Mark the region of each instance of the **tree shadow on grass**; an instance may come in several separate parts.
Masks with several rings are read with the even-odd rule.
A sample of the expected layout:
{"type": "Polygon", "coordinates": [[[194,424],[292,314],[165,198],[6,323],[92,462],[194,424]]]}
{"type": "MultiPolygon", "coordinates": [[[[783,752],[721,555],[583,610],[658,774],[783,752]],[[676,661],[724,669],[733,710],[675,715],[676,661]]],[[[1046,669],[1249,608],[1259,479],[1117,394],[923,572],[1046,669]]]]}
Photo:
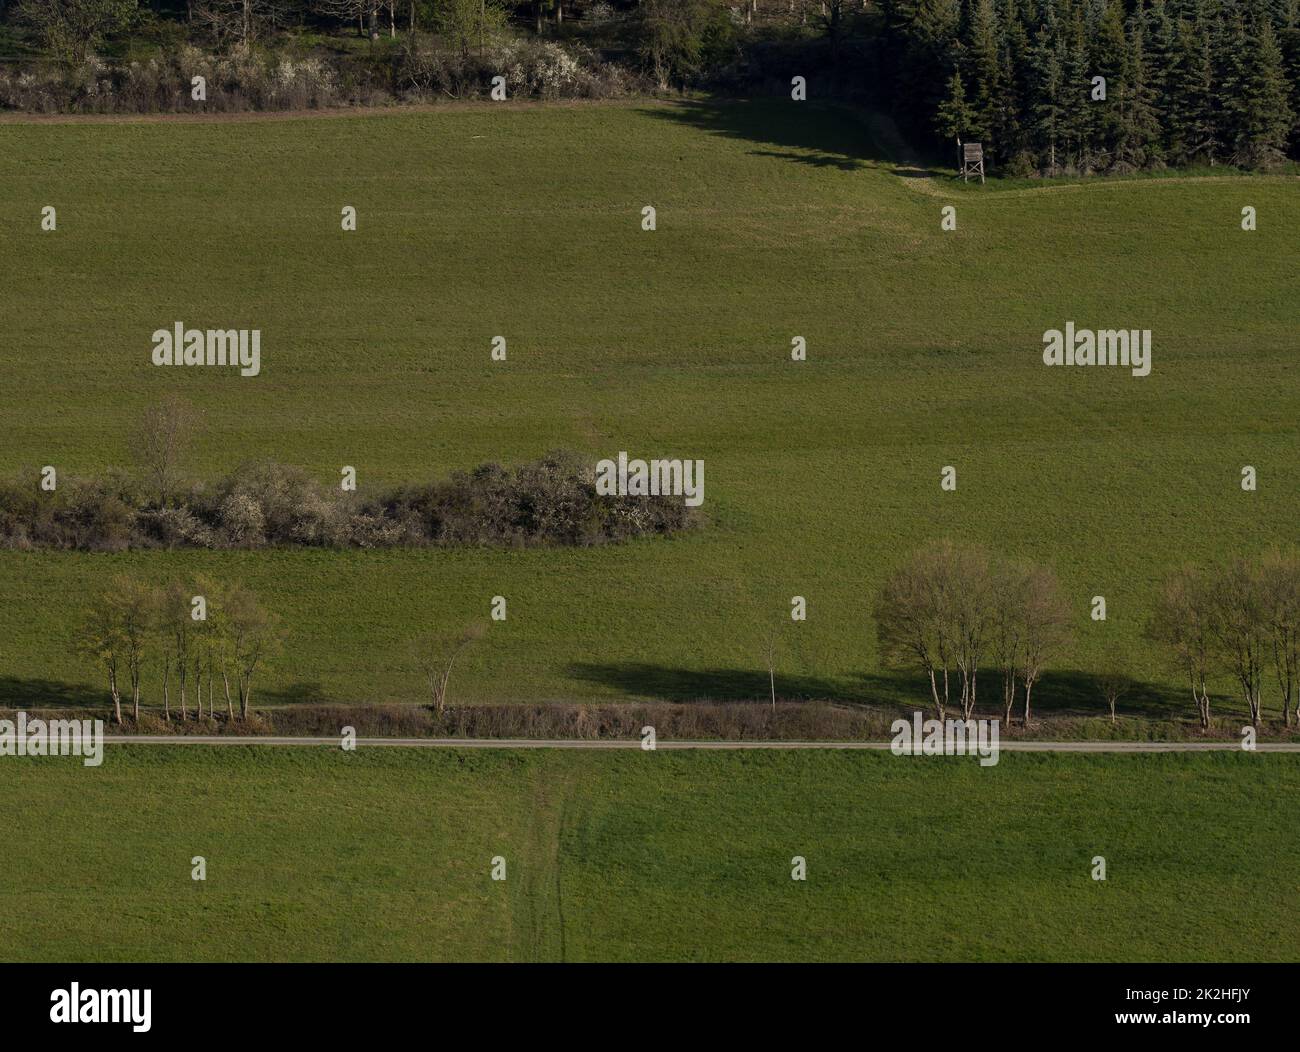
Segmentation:
{"type": "Polygon", "coordinates": [[[8,677],[0,677],[0,707],[22,709],[37,707],[100,707],[109,705],[107,689],[92,688],[83,684],[73,684],[44,679],[8,677]]]}
{"type": "MultiPolygon", "coordinates": [[[[9,676],[0,678],[0,708],[18,709],[49,708],[111,708],[108,689],[43,679],[27,679],[9,676]]],[[[331,696],[321,683],[300,681],[279,688],[256,692],[262,700],[280,704],[321,703],[335,703],[338,699],[331,696]]],[[[152,707],[160,705],[155,684],[146,699],[152,707]]],[[[123,706],[129,704],[128,690],[123,689],[123,706]]]]}
{"type": "Polygon", "coordinates": [[[751,151],[754,156],[772,157],[818,168],[833,168],[846,171],[885,167],[904,177],[919,178],[943,174],[918,162],[890,120],[882,115],[840,107],[830,110],[812,106],[779,106],[771,100],[683,100],[666,107],[645,108],[638,112],[649,117],[696,129],[708,134],[749,142],[764,148],[751,151]]]}
{"type": "MultiPolygon", "coordinates": [[[[1108,716],[1109,712],[1103,689],[1103,677],[1097,674],[1075,669],[1047,672],[1034,690],[1032,704],[1036,713],[1070,716],[1108,716]]],[[[1135,680],[1118,701],[1118,710],[1124,715],[1158,720],[1194,714],[1190,697],[1164,685],[1135,680]]],[[[1024,705],[1022,692],[1018,707],[1024,705]]]]}
{"type": "MultiPolygon", "coordinates": [[[[1034,688],[1031,700],[1034,714],[1077,717],[1109,716],[1101,675],[1077,669],[1046,671],[1034,688]]],[[[1156,720],[1186,717],[1192,712],[1190,697],[1165,685],[1135,680],[1117,702],[1120,714],[1156,720]]],[[[928,680],[920,674],[896,676],[863,674],[858,678],[873,703],[900,707],[910,713],[919,709],[927,711],[933,709],[928,680]]],[[[979,674],[977,715],[997,714],[1002,708],[1002,677],[996,670],[984,669],[979,674]]],[[[954,673],[950,681],[950,694],[953,708],[959,705],[959,677],[954,673]]],[[[1022,683],[1017,690],[1014,714],[1023,713],[1024,693],[1022,683]]]]}
{"type": "Polygon", "coordinates": [[[260,691],[262,701],[277,704],[324,704],[333,703],[337,701],[320,682],[299,681],[280,688],[260,691]]]}
{"type": "MultiPolygon", "coordinates": [[[[631,697],[647,697],[676,702],[745,701],[766,699],[770,694],[767,669],[690,669],[645,662],[606,663],[575,663],[566,670],[572,678],[609,687],[631,697]]],[[[918,710],[930,714],[932,705],[927,678],[918,673],[862,673],[847,681],[783,673],[776,671],[777,697],[861,703],[909,716],[918,710]]],[[[1035,715],[1098,717],[1109,715],[1100,675],[1080,670],[1060,670],[1046,673],[1034,689],[1032,702],[1035,715]]],[[[1119,711],[1125,716],[1156,720],[1187,717],[1191,712],[1190,699],[1165,685],[1136,681],[1119,700],[1119,711]]],[[[988,716],[1001,713],[1002,686],[1000,674],[985,669],[980,676],[977,715],[988,716]]],[[[959,681],[954,673],[950,683],[951,708],[959,715],[959,681]]],[[[1015,714],[1023,712],[1023,689],[1018,690],[1015,714]]]]}
{"type": "MultiPolygon", "coordinates": [[[[574,663],[566,671],[572,678],[613,688],[626,695],[678,702],[745,701],[767,699],[770,689],[767,669],[687,669],[645,662],[606,663],[574,663]]],[[[825,698],[843,696],[844,685],[816,677],[784,675],[777,671],[776,688],[779,697],[825,698]]]]}

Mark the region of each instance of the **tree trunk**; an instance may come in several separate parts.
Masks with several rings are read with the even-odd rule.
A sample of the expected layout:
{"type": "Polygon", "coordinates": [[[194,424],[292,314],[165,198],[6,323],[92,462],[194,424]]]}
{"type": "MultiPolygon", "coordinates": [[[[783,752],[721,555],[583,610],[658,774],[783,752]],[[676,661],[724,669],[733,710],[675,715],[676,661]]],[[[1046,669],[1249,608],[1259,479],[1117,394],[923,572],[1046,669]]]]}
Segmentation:
{"type": "Polygon", "coordinates": [[[942,721],[944,718],[944,705],[940,698],[937,686],[937,680],[934,668],[929,668],[928,673],[932,692],[932,696],[938,719],[942,721]]]}
{"type": "Polygon", "coordinates": [[[451,669],[450,664],[445,670],[440,680],[437,695],[437,711],[440,716],[444,713],[445,709],[447,691],[451,669]]]}
{"type": "Polygon", "coordinates": [[[121,725],[123,721],[122,717],[120,699],[120,694],[117,683],[116,671],[110,668],[109,673],[110,691],[114,706],[116,724],[121,725]]]}
{"type": "Polygon", "coordinates": [[[234,717],[233,701],[231,697],[230,686],[226,666],[225,659],[223,656],[221,667],[225,696],[228,704],[228,712],[229,720],[233,723],[234,717]]]}

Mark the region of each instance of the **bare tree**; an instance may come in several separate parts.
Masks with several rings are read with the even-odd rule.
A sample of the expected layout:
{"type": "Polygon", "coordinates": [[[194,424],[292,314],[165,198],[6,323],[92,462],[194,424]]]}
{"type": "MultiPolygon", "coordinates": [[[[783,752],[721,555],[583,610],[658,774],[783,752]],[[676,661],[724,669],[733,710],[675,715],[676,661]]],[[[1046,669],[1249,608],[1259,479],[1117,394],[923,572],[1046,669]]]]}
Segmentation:
{"type": "Polygon", "coordinates": [[[210,577],[198,576],[193,581],[193,594],[203,598],[203,618],[194,621],[191,609],[191,636],[190,649],[193,655],[193,668],[195,688],[196,718],[201,721],[203,716],[204,682],[206,676],[208,711],[209,720],[215,717],[213,681],[214,664],[224,641],[221,637],[221,630],[224,625],[222,613],[222,600],[219,587],[210,577]]]}
{"type": "Polygon", "coordinates": [[[1032,568],[1022,563],[1007,563],[1000,567],[993,581],[992,612],[989,631],[989,657],[1002,676],[1003,725],[1010,726],[1018,689],[1020,672],[1023,665],[1027,632],[1026,617],[1026,602],[1031,590],[1032,568]]]}
{"type": "MultiPolygon", "coordinates": [[[[356,22],[359,36],[365,36],[365,21],[368,13],[373,29],[379,0],[314,0],[311,6],[317,12],[347,23],[356,22]]],[[[412,9],[412,20],[414,15],[412,9]]]]}
{"type": "Polygon", "coordinates": [[[977,699],[977,678],[993,626],[995,593],[990,556],[980,547],[943,540],[917,551],[887,579],[874,608],[881,656],[887,667],[918,668],[927,676],[938,719],[944,719],[951,700],[951,677],[954,671],[959,678],[961,711],[965,720],[973,716],[977,699]]]}
{"type": "Polygon", "coordinates": [[[951,646],[948,623],[941,596],[945,557],[938,546],[930,546],[912,554],[907,561],[887,578],[875,602],[874,611],[880,657],[885,668],[919,669],[928,679],[937,719],[944,720],[950,700],[949,679],[951,646]]]}
{"type": "Polygon", "coordinates": [[[1117,667],[1111,667],[1101,674],[1098,680],[1100,689],[1109,709],[1111,721],[1113,725],[1117,723],[1117,705],[1120,699],[1130,692],[1134,684],[1133,678],[1122,669],[1117,667]]]}
{"type": "Polygon", "coordinates": [[[1210,610],[1209,585],[1205,575],[1194,567],[1186,566],[1175,573],[1166,581],[1156,601],[1151,619],[1146,630],[1147,638],[1162,645],[1171,656],[1175,665],[1187,676],[1201,727],[1208,730],[1211,719],[1211,704],[1207,684],[1213,665],[1213,646],[1210,628],[1210,610]]]}
{"type": "Polygon", "coordinates": [[[118,601],[113,591],[108,591],[98,598],[87,611],[77,634],[77,649],[103,668],[107,675],[116,724],[122,725],[121,698],[118,677],[124,658],[125,645],[122,636],[118,601]]]}
{"type": "Polygon", "coordinates": [[[207,677],[208,708],[210,717],[215,717],[216,696],[215,691],[215,674],[220,671],[227,709],[227,720],[232,723],[235,717],[234,706],[230,685],[229,670],[233,657],[233,647],[231,635],[231,622],[227,607],[227,593],[223,587],[211,579],[200,578],[197,583],[207,599],[207,617],[201,634],[204,665],[207,677]]]}
{"type": "Polygon", "coordinates": [[[156,600],[154,591],[149,585],[121,575],[112,584],[123,657],[131,689],[134,722],[138,727],[140,716],[140,700],[143,661],[151,639],[156,600]]]}
{"type": "Polygon", "coordinates": [[[188,719],[187,692],[194,640],[194,625],[191,601],[195,592],[178,581],[172,581],[165,588],[159,601],[159,623],[162,631],[168,638],[166,650],[176,671],[182,721],[188,719]]]}
{"type": "Polygon", "coordinates": [[[19,19],[30,25],[40,37],[45,46],[66,65],[73,68],[83,65],[92,52],[101,45],[108,35],[127,29],[139,16],[137,0],[23,0],[18,9],[19,19]]]}
{"type": "Polygon", "coordinates": [[[1032,691],[1047,663],[1067,641],[1069,614],[1052,571],[1023,564],[995,561],[981,547],[944,540],[921,549],[887,579],[874,607],[881,658],[886,667],[919,668],[928,678],[938,719],[946,719],[953,672],[959,679],[962,718],[970,720],[976,711],[978,675],[981,665],[990,660],[1002,674],[1002,712],[1009,723],[1019,678],[1025,689],[1025,722],[1029,722],[1032,691]]]}
{"type": "Polygon", "coordinates": [[[290,5],[280,0],[198,0],[191,6],[191,19],[210,33],[218,48],[232,41],[245,46],[250,45],[268,28],[286,24],[290,13],[290,5]]]}
{"type": "Polygon", "coordinates": [[[1294,701],[1296,718],[1300,723],[1300,699],[1297,695],[1300,676],[1300,554],[1293,551],[1283,553],[1274,551],[1265,556],[1262,565],[1265,614],[1275,671],[1281,693],[1284,725],[1290,728],[1294,701]]]}
{"type": "Polygon", "coordinates": [[[769,626],[763,642],[763,653],[767,670],[769,674],[769,681],[772,711],[776,712],[775,673],[776,655],[781,626],[782,622],[778,621],[769,626]]]}
{"type": "Polygon", "coordinates": [[[169,588],[164,587],[153,592],[150,628],[160,653],[162,674],[162,693],[164,709],[164,720],[170,723],[170,675],[175,664],[174,635],[170,619],[171,609],[171,598],[169,588]]]}
{"type": "Polygon", "coordinates": [[[448,694],[448,685],[456,660],[465,649],[485,635],[486,629],[482,623],[476,622],[467,626],[456,636],[449,639],[435,634],[415,643],[417,660],[429,686],[431,704],[439,716],[445,711],[448,694]]]}
{"type": "Polygon", "coordinates": [[[995,589],[990,557],[983,549],[970,545],[952,546],[948,557],[949,577],[942,596],[951,624],[950,635],[954,641],[953,656],[961,676],[961,704],[963,719],[970,720],[974,715],[977,697],[977,676],[983,658],[993,617],[995,589]]]}
{"type": "Polygon", "coordinates": [[[1240,556],[1216,569],[1208,595],[1210,602],[1209,629],[1220,660],[1237,682],[1254,726],[1258,727],[1262,720],[1261,694],[1263,673],[1270,647],[1262,572],[1258,567],[1240,556]]]}
{"type": "Polygon", "coordinates": [[[227,592],[224,605],[230,652],[235,672],[241,719],[248,720],[254,675],[279,648],[281,637],[278,620],[261,606],[253,595],[242,587],[234,587],[227,592]]]}
{"type": "Polygon", "coordinates": [[[103,667],[107,674],[116,723],[122,724],[120,677],[125,673],[131,694],[134,722],[139,724],[142,677],[145,656],[149,648],[153,631],[156,595],[148,585],[125,576],[116,576],[91,607],[78,634],[78,648],[103,667]]]}
{"type": "Polygon", "coordinates": [[[1044,568],[1034,568],[1026,579],[1023,602],[1024,630],[1021,658],[1021,676],[1024,687],[1024,726],[1030,725],[1032,691],[1049,662],[1066,646],[1070,638],[1069,609],[1061,595],[1059,584],[1053,572],[1044,568]]]}
{"type": "Polygon", "coordinates": [[[145,410],[133,440],[133,453],[159,506],[164,506],[174,491],[181,477],[182,462],[197,426],[198,416],[192,405],[173,395],[145,410]]]}

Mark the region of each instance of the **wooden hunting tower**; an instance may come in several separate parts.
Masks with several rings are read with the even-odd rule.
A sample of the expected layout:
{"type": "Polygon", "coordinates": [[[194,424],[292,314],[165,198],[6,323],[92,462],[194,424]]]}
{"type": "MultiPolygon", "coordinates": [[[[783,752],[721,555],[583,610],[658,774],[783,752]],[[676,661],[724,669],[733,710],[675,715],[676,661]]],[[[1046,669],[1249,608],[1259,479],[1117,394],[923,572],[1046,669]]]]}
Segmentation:
{"type": "Polygon", "coordinates": [[[982,184],[984,183],[984,163],[982,143],[966,143],[960,144],[961,152],[961,174],[965,183],[971,176],[978,175],[982,184]]]}

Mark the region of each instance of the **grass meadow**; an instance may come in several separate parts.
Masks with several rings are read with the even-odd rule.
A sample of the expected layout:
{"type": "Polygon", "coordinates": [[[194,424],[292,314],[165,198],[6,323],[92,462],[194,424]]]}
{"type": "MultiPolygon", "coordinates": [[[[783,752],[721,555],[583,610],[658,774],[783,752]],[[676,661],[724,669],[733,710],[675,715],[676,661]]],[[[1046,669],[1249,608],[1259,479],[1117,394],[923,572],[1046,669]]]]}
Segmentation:
{"type": "MultiPolygon", "coordinates": [[[[179,391],[206,414],[190,474],[207,479],[257,456],[302,465],[326,482],[354,464],[361,486],[429,478],[488,460],[522,462],[553,448],[705,460],[707,528],[674,538],[589,550],[0,553],[0,696],[15,705],[100,699],[95,673],[68,645],[85,598],[120,570],[160,578],[196,570],[248,584],[288,625],[286,651],[262,680],[254,701],[412,701],[422,695],[407,641],[419,632],[485,617],[492,595],[507,596],[510,615],[458,667],[453,690],[461,701],[678,697],[761,690],[761,636],[803,594],[810,618],[786,629],[777,672],[804,694],[870,700],[880,672],[869,611],[874,588],[907,551],[931,537],[960,536],[1053,565],[1077,605],[1077,642],[1060,664],[1086,673],[1120,656],[1148,681],[1181,687],[1140,639],[1154,585],[1177,563],[1297,541],[1299,197],[1295,177],[1220,177],[971,188],[898,167],[849,111],[786,102],[479,105],[377,115],[248,120],[0,123],[0,472],[53,464],[65,475],[90,475],[128,462],[127,436],[146,404],[179,391]],[[150,333],[175,323],[262,329],[262,374],[152,366],[150,333]],[[1044,368],[1041,334],[1072,320],[1080,327],[1153,329],[1153,371],[1044,368]],[[940,231],[940,207],[957,205],[958,230],[940,231]],[[940,492],[942,466],[958,468],[958,491],[940,492]],[[58,208],[57,232],[39,230],[42,206],[58,208]],[[1087,617],[1095,594],[1107,596],[1107,622],[1087,617]],[[508,361],[489,361],[494,335],[507,337],[508,361]],[[808,361],[790,361],[791,337],[807,338],[808,361]],[[357,232],[340,230],[342,206],[358,208],[357,232]],[[1245,464],[1258,469],[1258,492],[1240,489],[1245,464]],[[1258,209],[1258,231],[1240,230],[1244,205],[1258,209]],[[642,206],[657,208],[657,231],[640,230],[642,206]]],[[[874,822],[824,793],[814,814],[781,779],[796,818],[856,833],[824,869],[854,879],[792,889],[781,879],[789,841],[736,842],[730,862],[674,852],[654,859],[631,829],[663,833],[669,810],[630,813],[633,783],[612,777],[542,839],[588,896],[565,935],[572,956],[618,956],[633,944],[668,957],[691,953],[681,934],[707,918],[664,912],[712,887],[725,905],[713,952],[739,956],[848,925],[855,950],[920,957],[944,948],[920,936],[943,895],[942,865],[919,884],[872,867],[874,822]],[[651,864],[665,889],[633,898],[601,929],[599,905],[634,890],[651,864]],[[741,907],[754,885],[727,876],[772,867],[763,912],[741,907]],[[633,856],[583,854],[579,840],[608,832],[633,856]]],[[[84,880],[116,922],[140,914],[134,950],[153,953],[146,921],[191,908],[212,954],[258,954],[329,909],[343,951],[366,957],[375,937],[345,918],[371,909],[345,834],[358,821],[428,824],[383,872],[387,894],[432,904],[402,944],[407,955],[554,956],[554,918],[513,918],[506,895],[473,889],[492,840],[536,834],[504,807],[486,828],[413,815],[376,782],[369,800],[337,815],[301,788],[277,790],[334,825],[339,848],[296,909],[276,904],[271,873],[299,872],[292,835],[264,841],[281,861],[210,886],[176,899],[132,881],[95,885],[116,844],[88,850],[84,880]],[[410,879],[449,842],[473,850],[450,910],[436,883],[410,879]],[[245,942],[222,942],[236,907],[256,922],[245,942]]],[[[1021,843],[1040,798],[999,809],[1007,851],[971,889],[970,930],[945,948],[968,956],[1030,955],[1050,929],[1069,925],[1087,955],[1092,920],[1128,934],[1132,956],[1171,937],[1168,911],[1236,909],[1217,892],[1191,902],[1152,854],[1141,915],[1119,881],[1036,892],[1007,860],[1023,850],[1072,879],[1103,830],[1134,828],[1135,816],[1021,843]],[[1016,939],[976,918],[975,901],[1033,924],[1016,939]]],[[[362,770],[410,763],[416,780],[465,773],[466,808],[478,807],[478,764],[503,778],[496,791],[531,800],[552,763],[582,779],[588,759],[359,759],[362,770]]],[[[857,759],[655,760],[659,772],[684,764],[742,809],[719,771],[762,779],[777,764],[822,764],[854,786],[857,759]]],[[[1073,800],[1084,764],[1009,758],[989,787],[1045,778],[1073,800]]],[[[1217,761],[1114,761],[1116,776],[1161,786],[1152,807],[1169,807],[1158,772],[1223,772],[1217,761]]],[[[247,809],[158,784],[201,823],[244,823],[247,809]]],[[[123,772],[160,765],[180,780],[234,761],[225,755],[133,757],[123,772]]],[[[1242,953],[1279,914],[1242,905],[1239,934],[1203,947],[1242,953]]],[[[329,788],[333,759],[256,754],[255,778],[299,764],[329,788]]],[[[637,773],[656,801],[680,792],[665,775],[637,773]]],[[[113,811],[123,823],[170,804],[153,797],[113,811]]],[[[73,928],[102,923],[89,904],[73,928]]],[[[1280,760],[1251,769],[1282,779],[1280,760]]]]}
{"type": "Polygon", "coordinates": [[[0,861],[0,956],[7,960],[417,960],[556,961],[680,960],[1217,961],[1298,959],[1300,835],[1284,801],[1300,793],[1300,770],[1288,757],[1262,754],[1079,756],[1010,753],[991,769],[966,756],[931,762],[862,752],[644,753],[435,751],[374,748],[347,753],[331,748],[110,746],[102,768],[86,770],[77,759],[12,759],[0,765],[0,797],[23,800],[23,818],[10,823],[0,861]],[[806,858],[807,881],[791,880],[791,859],[806,858]],[[207,880],[191,880],[191,859],[206,859],[207,880]],[[506,858],[505,882],[489,878],[495,856],[506,858]],[[1090,877],[1097,854],[1107,859],[1105,882],[1090,877]]]}

